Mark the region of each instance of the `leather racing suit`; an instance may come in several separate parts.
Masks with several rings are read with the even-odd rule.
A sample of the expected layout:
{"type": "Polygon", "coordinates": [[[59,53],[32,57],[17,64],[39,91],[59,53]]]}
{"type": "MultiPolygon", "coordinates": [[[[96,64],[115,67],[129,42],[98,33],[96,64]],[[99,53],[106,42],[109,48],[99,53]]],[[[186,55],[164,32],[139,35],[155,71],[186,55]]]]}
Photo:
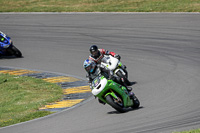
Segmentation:
{"type": "Polygon", "coordinates": [[[109,50],[102,49],[98,49],[99,55],[96,57],[95,57],[92,55],[89,56],[89,59],[92,60],[98,64],[102,63],[101,62],[101,60],[104,56],[105,55],[112,55],[114,57],[118,58],[120,60],[121,57],[117,54],[113,52],[107,51],[109,50]]]}

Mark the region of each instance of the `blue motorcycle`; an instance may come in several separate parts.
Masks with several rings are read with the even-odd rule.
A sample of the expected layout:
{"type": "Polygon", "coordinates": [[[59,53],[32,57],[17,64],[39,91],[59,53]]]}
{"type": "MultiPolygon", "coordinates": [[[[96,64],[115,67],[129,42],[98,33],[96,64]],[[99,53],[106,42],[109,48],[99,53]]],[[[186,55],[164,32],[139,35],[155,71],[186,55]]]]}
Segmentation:
{"type": "Polygon", "coordinates": [[[22,53],[14,46],[12,41],[10,37],[7,36],[7,35],[0,31],[0,56],[11,56],[22,57],[22,53]]]}

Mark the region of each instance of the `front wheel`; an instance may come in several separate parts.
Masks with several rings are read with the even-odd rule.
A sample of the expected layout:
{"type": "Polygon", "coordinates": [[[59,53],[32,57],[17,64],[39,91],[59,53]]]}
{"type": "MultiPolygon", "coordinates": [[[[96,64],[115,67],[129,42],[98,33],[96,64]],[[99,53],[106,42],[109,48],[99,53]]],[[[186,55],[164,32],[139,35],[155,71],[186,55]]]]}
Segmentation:
{"type": "MultiPolygon", "coordinates": [[[[121,71],[118,71],[116,74],[118,77],[123,78],[124,81],[126,85],[129,85],[127,86],[131,85],[130,81],[128,80],[126,75],[123,75],[121,71]]],[[[122,82],[123,82],[123,81],[122,80],[122,82]]]]}
{"type": "Polygon", "coordinates": [[[22,57],[22,53],[14,46],[13,45],[12,49],[14,53],[15,56],[18,57],[22,57]]]}
{"type": "Polygon", "coordinates": [[[107,103],[110,105],[119,112],[122,113],[126,111],[123,109],[123,101],[120,102],[120,103],[116,101],[117,100],[110,95],[107,95],[106,98],[107,103]]]}
{"type": "Polygon", "coordinates": [[[140,102],[136,96],[134,95],[132,99],[133,100],[133,104],[132,108],[135,109],[139,108],[140,104],[140,102]]]}

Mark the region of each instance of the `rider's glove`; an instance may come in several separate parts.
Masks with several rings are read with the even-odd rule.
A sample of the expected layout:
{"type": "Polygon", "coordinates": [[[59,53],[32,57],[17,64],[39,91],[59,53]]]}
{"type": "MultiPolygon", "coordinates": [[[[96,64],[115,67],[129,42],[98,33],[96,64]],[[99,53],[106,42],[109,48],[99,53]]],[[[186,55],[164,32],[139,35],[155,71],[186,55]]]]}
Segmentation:
{"type": "Polygon", "coordinates": [[[121,59],[121,56],[117,54],[115,56],[113,56],[119,60],[121,59]]]}

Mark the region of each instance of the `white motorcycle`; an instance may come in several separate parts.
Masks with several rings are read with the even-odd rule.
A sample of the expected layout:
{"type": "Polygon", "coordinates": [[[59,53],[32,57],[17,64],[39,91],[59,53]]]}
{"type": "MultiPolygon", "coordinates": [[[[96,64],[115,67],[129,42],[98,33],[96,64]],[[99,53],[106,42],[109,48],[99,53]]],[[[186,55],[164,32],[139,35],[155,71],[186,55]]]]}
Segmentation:
{"type": "Polygon", "coordinates": [[[114,76],[119,77],[120,77],[120,78],[122,81],[123,82],[127,85],[131,85],[130,81],[128,79],[128,73],[125,67],[118,59],[113,57],[114,56],[108,55],[104,55],[103,59],[102,57],[101,65],[105,66],[106,67],[113,72],[114,76]]]}

